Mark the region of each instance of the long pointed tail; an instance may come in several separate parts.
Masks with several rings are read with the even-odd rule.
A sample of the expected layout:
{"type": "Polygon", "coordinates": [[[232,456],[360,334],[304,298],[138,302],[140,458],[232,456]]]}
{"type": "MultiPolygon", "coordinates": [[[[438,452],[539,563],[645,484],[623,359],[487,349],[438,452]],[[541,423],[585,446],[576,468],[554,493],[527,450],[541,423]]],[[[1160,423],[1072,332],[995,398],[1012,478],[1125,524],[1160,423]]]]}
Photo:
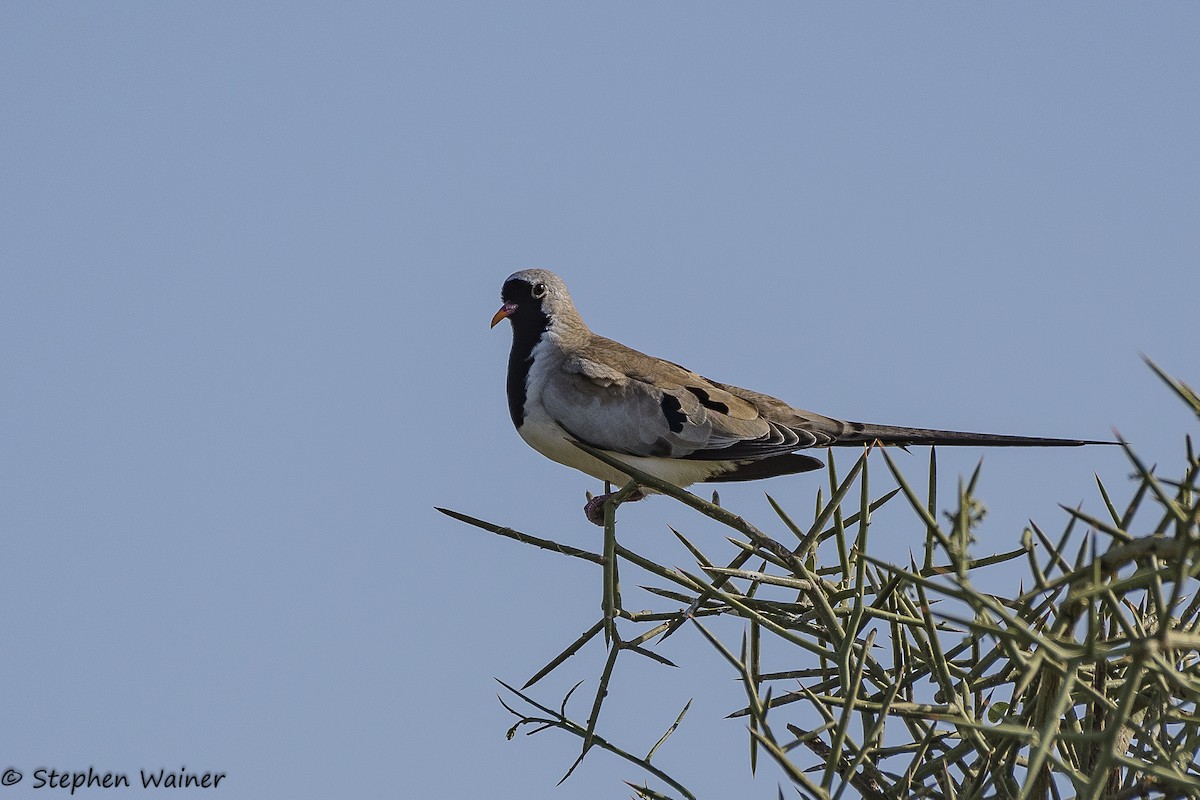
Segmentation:
{"type": "Polygon", "coordinates": [[[847,430],[831,444],[835,446],[860,445],[878,441],[888,445],[928,445],[1010,447],[1060,447],[1096,444],[1116,444],[1112,442],[1086,440],[1034,437],[926,429],[853,422],[846,422],[847,430]]]}

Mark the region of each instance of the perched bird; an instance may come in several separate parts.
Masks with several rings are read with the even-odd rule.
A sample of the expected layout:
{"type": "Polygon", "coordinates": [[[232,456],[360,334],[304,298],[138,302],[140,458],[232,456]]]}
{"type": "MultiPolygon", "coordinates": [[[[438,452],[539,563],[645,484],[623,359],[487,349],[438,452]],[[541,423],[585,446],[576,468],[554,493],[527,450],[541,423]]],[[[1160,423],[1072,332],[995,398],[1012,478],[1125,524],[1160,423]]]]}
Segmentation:
{"type": "MultiPolygon", "coordinates": [[[[502,305],[491,320],[492,328],[506,317],[511,322],[513,337],[507,372],[507,396],[511,419],[523,440],[548,458],[619,486],[628,482],[630,477],[572,445],[571,439],[609,453],[637,469],[681,488],[697,482],[744,481],[819,469],[823,462],[795,450],[880,443],[888,445],[1074,446],[1099,442],[948,431],[843,421],[793,407],[773,397],[708,379],[676,364],[655,358],[593,333],[579,315],[563,281],[551,271],[530,268],[510,275],[501,289],[502,305]]],[[[584,512],[590,521],[603,525],[603,504],[611,493],[589,499],[584,512]]]]}

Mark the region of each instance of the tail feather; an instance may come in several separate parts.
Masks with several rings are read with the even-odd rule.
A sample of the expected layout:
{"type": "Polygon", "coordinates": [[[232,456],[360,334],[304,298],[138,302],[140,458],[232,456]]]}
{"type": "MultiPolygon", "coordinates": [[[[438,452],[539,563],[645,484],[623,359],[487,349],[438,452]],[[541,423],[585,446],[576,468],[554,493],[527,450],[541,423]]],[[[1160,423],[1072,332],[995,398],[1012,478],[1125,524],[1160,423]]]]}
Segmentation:
{"type": "Polygon", "coordinates": [[[831,445],[840,446],[869,444],[877,441],[887,445],[914,446],[928,445],[1010,447],[1060,447],[1115,443],[1091,440],[1033,437],[941,430],[847,422],[847,430],[831,445]]]}

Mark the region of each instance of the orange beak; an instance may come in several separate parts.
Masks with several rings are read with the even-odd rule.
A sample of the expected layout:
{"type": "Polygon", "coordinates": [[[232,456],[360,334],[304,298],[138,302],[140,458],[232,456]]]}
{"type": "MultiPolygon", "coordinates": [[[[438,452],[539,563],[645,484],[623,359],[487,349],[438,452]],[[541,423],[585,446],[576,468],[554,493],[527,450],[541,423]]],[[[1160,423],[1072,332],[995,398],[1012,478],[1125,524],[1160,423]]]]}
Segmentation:
{"type": "Polygon", "coordinates": [[[489,328],[493,328],[504,319],[512,315],[517,309],[517,305],[505,302],[492,318],[489,328]]]}

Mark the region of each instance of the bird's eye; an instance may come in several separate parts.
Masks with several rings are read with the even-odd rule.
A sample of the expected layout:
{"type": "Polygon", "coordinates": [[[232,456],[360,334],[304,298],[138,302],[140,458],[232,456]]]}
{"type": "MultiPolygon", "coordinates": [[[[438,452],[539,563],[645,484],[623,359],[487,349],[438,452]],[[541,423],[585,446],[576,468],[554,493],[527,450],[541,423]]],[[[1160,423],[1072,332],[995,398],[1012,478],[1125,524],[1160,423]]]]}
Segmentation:
{"type": "Polygon", "coordinates": [[[532,287],[532,297],[536,299],[542,298],[546,293],[546,284],[538,282],[532,287]]]}

